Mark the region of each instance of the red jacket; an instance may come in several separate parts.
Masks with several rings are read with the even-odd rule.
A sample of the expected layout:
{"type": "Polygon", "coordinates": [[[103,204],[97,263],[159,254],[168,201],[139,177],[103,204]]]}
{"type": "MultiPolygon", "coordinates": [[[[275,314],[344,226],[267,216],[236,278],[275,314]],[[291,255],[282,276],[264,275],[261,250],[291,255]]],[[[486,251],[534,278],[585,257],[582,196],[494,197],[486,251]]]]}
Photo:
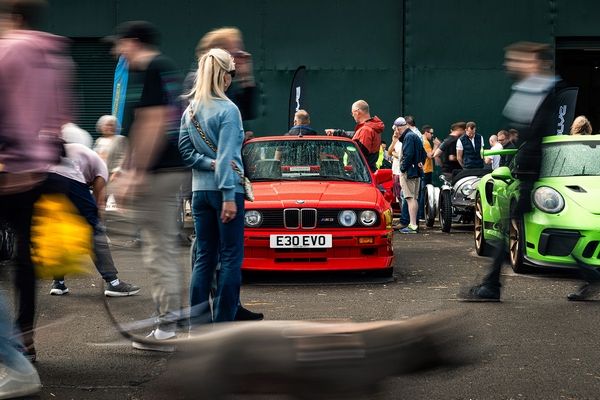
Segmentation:
{"type": "Polygon", "coordinates": [[[357,124],[355,128],[355,133],[352,139],[359,142],[367,149],[369,153],[378,153],[381,145],[381,135],[385,127],[384,123],[376,116],[362,123],[357,124]]]}

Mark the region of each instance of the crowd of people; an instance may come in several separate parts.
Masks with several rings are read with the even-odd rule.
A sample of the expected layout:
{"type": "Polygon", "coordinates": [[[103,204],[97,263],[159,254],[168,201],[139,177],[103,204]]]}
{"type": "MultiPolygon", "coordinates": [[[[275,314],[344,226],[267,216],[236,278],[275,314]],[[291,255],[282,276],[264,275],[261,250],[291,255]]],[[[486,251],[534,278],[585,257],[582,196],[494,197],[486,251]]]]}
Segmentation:
{"type": "MultiPolygon", "coordinates": [[[[263,315],[243,308],[240,298],[241,268],[243,257],[244,203],[242,145],[252,134],[244,131],[244,121],[256,118],[257,89],[252,69],[252,56],[245,51],[241,32],[235,28],[218,29],[205,34],[196,47],[197,64],[184,80],[173,61],[159,50],[159,31],[149,22],[133,21],[119,25],[111,38],[115,52],[128,67],[128,79],[122,120],[109,114],[99,118],[96,128],[99,136],[92,145],[91,137],[73,124],[69,90],[73,67],[66,39],[41,31],[44,0],[16,0],[0,2],[3,23],[0,44],[0,90],[3,95],[0,147],[0,218],[11,224],[17,234],[15,285],[17,293],[16,334],[13,334],[6,309],[0,312],[0,360],[5,372],[0,378],[0,397],[24,395],[39,391],[40,381],[32,362],[36,359],[35,340],[36,281],[30,247],[31,223],[36,201],[45,193],[61,193],[68,197],[93,230],[93,247],[95,266],[106,283],[105,295],[118,297],[136,295],[141,288],[121,280],[111,254],[102,219],[107,197],[132,208],[141,241],[144,265],[151,277],[151,290],[157,323],[144,341],[133,342],[134,349],[172,351],[169,341],[177,336],[186,302],[182,297],[183,278],[186,273],[179,261],[177,216],[181,190],[191,178],[191,206],[196,231],[189,299],[191,329],[201,324],[248,319],[263,319],[263,315]]],[[[453,122],[447,137],[441,142],[430,125],[417,129],[413,115],[399,116],[392,124],[393,133],[389,145],[383,143],[384,121],[372,114],[368,102],[358,99],[350,108],[356,125],[353,131],[326,129],[325,134],[350,136],[363,153],[371,171],[389,164],[392,170],[395,197],[403,204],[398,230],[402,233],[417,233],[423,213],[423,190],[432,181],[436,165],[450,178],[458,169],[494,169],[511,162],[508,157],[482,155],[485,143],[474,122],[453,122]]],[[[499,300],[499,277],[496,268],[490,278],[467,294],[470,299],[499,300]]],[[[489,138],[490,149],[499,150],[518,146],[521,129],[500,130],[489,138]]],[[[308,111],[298,110],[288,135],[314,135],[308,111]]],[[[590,122],[583,116],[574,121],[571,134],[591,134],[590,122]]],[[[50,294],[63,295],[69,292],[63,276],[55,276],[50,294]]],[[[526,127],[531,121],[523,123],[527,140],[539,134],[526,127]]],[[[548,83],[540,93],[547,94],[551,89],[548,83]]],[[[513,47],[512,53],[531,51],[513,47]]]]}

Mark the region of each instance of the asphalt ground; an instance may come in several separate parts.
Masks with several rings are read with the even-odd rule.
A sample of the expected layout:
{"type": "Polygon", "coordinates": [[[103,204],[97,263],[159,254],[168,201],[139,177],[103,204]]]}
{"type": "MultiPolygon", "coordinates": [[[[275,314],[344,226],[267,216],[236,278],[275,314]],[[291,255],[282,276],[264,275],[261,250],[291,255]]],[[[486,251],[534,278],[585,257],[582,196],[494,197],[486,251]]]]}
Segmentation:
{"type": "MultiPolygon", "coordinates": [[[[466,334],[467,347],[474,343],[471,352],[477,362],[456,368],[391,378],[382,384],[377,399],[600,399],[600,349],[598,335],[600,324],[600,302],[570,303],[565,296],[580,284],[573,274],[558,272],[515,275],[507,265],[503,273],[504,287],[501,303],[464,303],[456,300],[461,287],[477,282],[485,272],[489,260],[475,255],[471,227],[458,227],[448,235],[436,229],[422,229],[418,235],[396,235],[394,281],[358,274],[335,274],[302,276],[285,274],[253,275],[247,278],[242,290],[242,300],[249,309],[263,312],[269,320],[324,319],[346,319],[355,321],[402,320],[428,313],[452,310],[460,312],[458,319],[466,334]]],[[[32,399],[163,399],[165,395],[158,392],[172,356],[136,350],[118,334],[106,314],[99,276],[66,279],[72,293],[58,297],[49,295],[50,281],[39,282],[38,330],[36,336],[38,359],[36,365],[44,385],[41,393],[32,399]]],[[[140,294],[134,297],[109,299],[109,307],[121,324],[148,318],[153,310],[150,292],[151,283],[142,263],[140,249],[130,244],[128,236],[112,235],[113,254],[120,272],[120,278],[143,286],[140,294]]],[[[183,275],[188,276],[188,250],[182,246],[180,262],[183,275]]],[[[280,396],[254,396],[246,398],[260,399],[286,398],[280,396]]],[[[4,276],[3,287],[11,294],[4,276]]],[[[150,328],[142,328],[139,333],[147,333],[150,328]]],[[[201,392],[196,397],[204,400],[201,392]]]]}

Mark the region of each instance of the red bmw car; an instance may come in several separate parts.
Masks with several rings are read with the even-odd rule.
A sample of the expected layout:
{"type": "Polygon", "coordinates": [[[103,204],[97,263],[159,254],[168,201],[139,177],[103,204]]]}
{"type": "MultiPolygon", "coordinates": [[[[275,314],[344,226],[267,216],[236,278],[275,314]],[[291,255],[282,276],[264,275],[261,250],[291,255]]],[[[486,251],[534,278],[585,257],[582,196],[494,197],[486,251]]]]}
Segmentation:
{"type": "Polygon", "coordinates": [[[393,257],[392,236],[392,210],[378,186],[377,175],[370,172],[364,158],[355,143],[349,139],[323,136],[291,137],[277,137],[254,138],[245,144],[243,151],[246,173],[253,183],[255,202],[246,202],[244,241],[245,245],[244,270],[287,271],[352,270],[377,270],[384,274],[391,274],[393,257]]]}

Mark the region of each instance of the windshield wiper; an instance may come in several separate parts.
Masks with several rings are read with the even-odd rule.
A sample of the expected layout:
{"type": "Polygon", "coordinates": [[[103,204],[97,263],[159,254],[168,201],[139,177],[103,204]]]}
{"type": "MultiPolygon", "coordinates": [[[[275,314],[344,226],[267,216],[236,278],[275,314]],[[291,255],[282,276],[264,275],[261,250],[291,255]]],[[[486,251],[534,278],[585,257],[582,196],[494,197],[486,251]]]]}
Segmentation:
{"type": "Polygon", "coordinates": [[[328,180],[345,181],[349,181],[353,182],[358,181],[352,178],[339,176],[340,175],[319,175],[318,177],[319,179],[328,180]]]}
{"type": "Polygon", "coordinates": [[[286,181],[294,181],[299,180],[298,177],[293,178],[287,177],[279,177],[277,178],[251,178],[250,181],[253,182],[267,182],[286,181]]]}

